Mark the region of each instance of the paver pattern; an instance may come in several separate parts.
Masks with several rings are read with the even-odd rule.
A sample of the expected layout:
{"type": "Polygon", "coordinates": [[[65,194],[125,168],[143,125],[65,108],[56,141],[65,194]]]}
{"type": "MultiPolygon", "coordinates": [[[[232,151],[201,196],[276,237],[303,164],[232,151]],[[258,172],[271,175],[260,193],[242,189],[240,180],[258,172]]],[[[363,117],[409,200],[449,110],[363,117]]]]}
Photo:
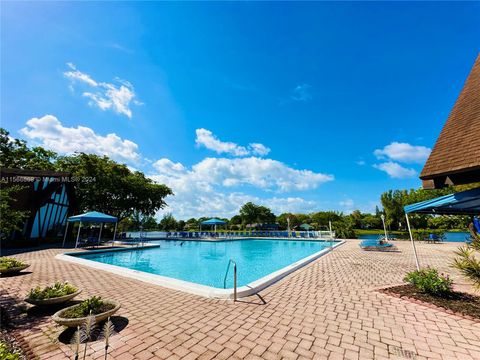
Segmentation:
{"type": "MultiPolygon", "coordinates": [[[[118,314],[123,322],[123,329],[111,339],[110,359],[124,360],[135,359],[369,359],[480,359],[480,323],[380,293],[377,288],[401,283],[404,274],[415,267],[409,242],[396,242],[399,252],[365,252],[358,247],[359,242],[352,240],[261,292],[265,305],[255,295],[236,303],[228,301],[208,299],[152,285],[102,271],[54,259],[61,249],[50,249],[21,253],[17,257],[30,263],[30,274],[0,279],[2,303],[12,306],[14,302],[19,303],[30,287],[66,280],[84,289],[81,298],[94,295],[119,300],[122,306],[118,314]]],[[[20,325],[19,334],[26,340],[37,359],[60,359],[73,358],[71,347],[57,340],[64,330],[52,322],[48,316],[42,316],[29,309],[28,322],[20,325]]],[[[452,275],[457,284],[466,284],[449,265],[459,244],[417,244],[421,264],[433,266],[452,275]]],[[[87,354],[90,359],[103,358],[103,342],[97,341],[89,345],[87,354]]]]}

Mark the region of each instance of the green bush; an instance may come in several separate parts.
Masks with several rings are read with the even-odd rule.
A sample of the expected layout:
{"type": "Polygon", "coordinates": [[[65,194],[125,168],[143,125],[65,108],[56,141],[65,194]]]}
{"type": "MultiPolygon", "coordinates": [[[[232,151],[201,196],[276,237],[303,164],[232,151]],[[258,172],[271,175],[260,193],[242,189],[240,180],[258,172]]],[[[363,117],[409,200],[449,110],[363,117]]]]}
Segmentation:
{"type": "Polygon", "coordinates": [[[28,295],[28,298],[34,300],[44,300],[53,298],[60,297],[74,293],[78,290],[78,289],[71,285],[67,282],[63,283],[57,282],[54,285],[43,288],[38,287],[31,289],[28,295]]]}
{"type": "Polygon", "coordinates": [[[0,341],[0,359],[3,360],[18,360],[20,355],[9,350],[9,348],[6,343],[5,343],[2,341],[0,341]]]}
{"type": "Polygon", "coordinates": [[[85,317],[91,315],[96,315],[105,312],[114,308],[113,304],[106,303],[99,297],[93,296],[93,297],[85,300],[81,303],[67,310],[63,313],[63,317],[68,318],[78,318],[85,317]]]}
{"type": "Polygon", "coordinates": [[[413,285],[421,292],[436,296],[447,296],[452,293],[452,281],[447,275],[445,276],[442,274],[439,275],[437,270],[433,268],[427,268],[410,272],[405,276],[404,281],[405,281],[413,285]]]}
{"type": "Polygon", "coordinates": [[[0,270],[4,271],[9,269],[18,267],[23,266],[26,264],[14,258],[2,257],[0,257],[0,270]]]}

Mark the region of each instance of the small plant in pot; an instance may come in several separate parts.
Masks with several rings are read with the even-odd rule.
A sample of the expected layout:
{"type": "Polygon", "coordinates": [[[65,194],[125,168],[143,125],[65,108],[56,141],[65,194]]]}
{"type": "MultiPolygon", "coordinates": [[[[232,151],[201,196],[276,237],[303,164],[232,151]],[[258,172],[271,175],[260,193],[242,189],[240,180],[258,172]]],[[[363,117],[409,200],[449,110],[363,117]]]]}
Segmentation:
{"type": "Polygon", "coordinates": [[[94,316],[97,323],[102,321],[113,315],[120,308],[120,304],[113,300],[104,300],[100,297],[94,296],[88,299],[87,299],[76,305],[68,307],[59,311],[53,315],[52,319],[57,323],[69,327],[75,327],[83,325],[87,320],[89,316],[94,316]]]}
{"type": "Polygon", "coordinates": [[[19,272],[29,267],[30,265],[23,262],[14,258],[4,257],[0,257],[0,275],[14,274],[19,272]]]}
{"type": "Polygon", "coordinates": [[[38,287],[31,289],[26,298],[25,301],[31,304],[41,306],[51,305],[56,304],[60,304],[68,301],[72,299],[76,296],[81,293],[81,290],[72,285],[67,282],[62,283],[57,281],[54,285],[48,286],[44,288],[38,287]]]}

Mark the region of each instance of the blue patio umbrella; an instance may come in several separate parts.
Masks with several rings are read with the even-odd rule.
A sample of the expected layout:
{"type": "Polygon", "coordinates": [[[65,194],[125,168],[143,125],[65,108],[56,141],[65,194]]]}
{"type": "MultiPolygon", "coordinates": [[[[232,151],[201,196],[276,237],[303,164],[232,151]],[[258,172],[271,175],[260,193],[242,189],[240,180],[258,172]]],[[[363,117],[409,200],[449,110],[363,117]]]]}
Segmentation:
{"type": "Polygon", "coordinates": [[[62,246],[64,246],[68,228],[68,224],[71,222],[80,222],[76,240],[75,247],[77,247],[81,229],[82,223],[101,223],[101,226],[99,234],[98,242],[100,242],[101,233],[103,228],[103,223],[115,223],[115,227],[113,240],[115,241],[116,232],[117,228],[117,224],[118,220],[117,217],[94,211],[92,211],[83,214],[72,216],[67,219],[67,225],[62,246]]]}
{"type": "Polygon", "coordinates": [[[202,222],[201,221],[201,225],[213,225],[216,233],[216,226],[218,225],[222,225],[226,224],[226,222],[222,220],[215,218],[211,218],[213,219],[206,220],[202,222]]]}

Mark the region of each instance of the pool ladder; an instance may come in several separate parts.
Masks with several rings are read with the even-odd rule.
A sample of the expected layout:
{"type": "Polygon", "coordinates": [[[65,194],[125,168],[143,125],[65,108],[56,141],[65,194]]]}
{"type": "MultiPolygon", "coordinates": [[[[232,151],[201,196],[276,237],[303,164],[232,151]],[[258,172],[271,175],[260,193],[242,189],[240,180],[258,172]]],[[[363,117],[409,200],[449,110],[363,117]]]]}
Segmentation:
{"type": "Polygon", "coordinates": [[[228,264],[224,278],[224,289],[226,289],[226,282],[230,267],[230,266],[233,262],[234,276],[234,301],[237,301],[237,266],[236,262],[231,259],[230,259],[228,263],[228,264]]]}

